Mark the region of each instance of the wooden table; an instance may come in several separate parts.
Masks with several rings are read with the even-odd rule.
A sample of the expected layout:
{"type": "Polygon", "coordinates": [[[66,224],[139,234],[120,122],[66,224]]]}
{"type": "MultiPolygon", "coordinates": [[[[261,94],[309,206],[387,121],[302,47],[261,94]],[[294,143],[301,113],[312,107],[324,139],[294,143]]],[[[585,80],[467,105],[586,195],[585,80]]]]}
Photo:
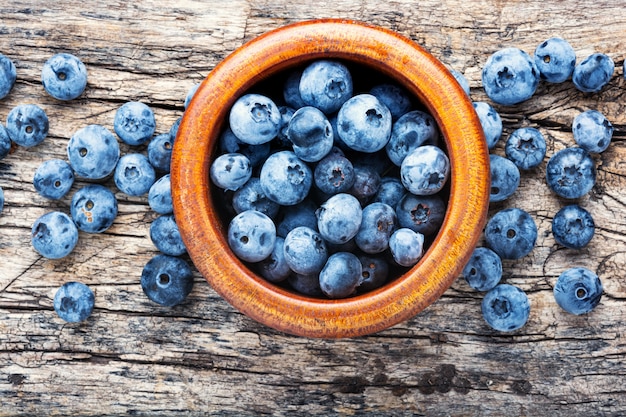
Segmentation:
{"type": "MultiPolygon", "coordinates": [[[[626,5],[623,0],[581,1],[530,0],[524,1],[393,0],[386,2],[343,0],[329,2],[247,1],[143,1],[125,2],[16,0],[0,4],[0,51],[15,60],[19,79],[9,96],[0,102],[0,120],[17,104],[34,103],[44,108],[50,119],[50,135],[39,147],[18,149],[0,162],[0,186],[5,190],[6,206],[0,217],[0,415],[325,415],[418,415],[435,416],[496,415],[609,416],[626,414],[625,375],[626,267],[626,176],[626,83],[621,66],[626,55],[626,5]],[[551,218],[566,202],[552,195],[544,181],[545,164],[523,175],[520,188],[508,202],[492,206],[492,212],[513,205],[531,212],[540,230],[536,248],[521,260],[505,262],[504,282],[520,286],[528,293],[533,308],[526,327],[510,334],[492,331],[481,318],[482,295],[458,279],[440,300],[412,319],[380,333],[348,340],[316,340],[285,335],[250,320],[221,299],[199,275],[187,303],[174,308],[162,308],[146,299],[138,282],[143,266],[157,252],[148,235],[150,223],[155,217],[144,197],[128,197],[117,191],[119,215],[111,229],[100,235],[81,234],[79,246],[68,258],[52,262],[37,255],[30,245],[30,228],[37,217],[50,210],[68,211],[72,192],[87,182],[78,180],[69,195],[56,203],[37,195],[31,181],[38,164],[50,158],[66,159],[66,143],[75,130],[95,122],[111,129],[116,108],[131,99],[147,103],[156,113],[157,133],[164,133],[183,112],[183,101],[190,87],[203,79],[222,58],[251,38],[283,24],[318,17],[338,17],[362,20],[398,31],[421,44],[450,67],[462,71],[469,80],[474,101],[486,101],[479,75],[488,56],[501,47],[517,46],[531,53],[540,42],[556,34],[570,41],[580,60],[595,51],[609,54],[617,63],[614,77],[600,94],[581,94],[568,82],[558,85],[541,84],[534,98],[518,106],[497,108],[505,123],[504,139],[519,126],[537,126],[548,140],[548,155],[573,143],[570,123],[582,110],[595,109],[604,113],[615,127],[613,142],[605,153],[597,156],[598,183],[579,203],[593,214],[598,229],[588,248],[570,251],[556,244],[551,233],[551,218]],[[590,315],[574,316],[561,311],[551,293],[559,273],[571,266],[584,266],[599,274],[606,290],[599,306],[590,315]],[[85,93],[77,100],[62,103],[46,96],[39,77],[44,60],[58,52],[72,52],[86,63],[90,79],[85,93]],[[81,280],[95,289],[96,307],[92,317],[82,324],[64,324],[51,309],[55,289],[68,280],[81,280]]],[[[503,139],[493,152],[503,154],[503,139]]]]}

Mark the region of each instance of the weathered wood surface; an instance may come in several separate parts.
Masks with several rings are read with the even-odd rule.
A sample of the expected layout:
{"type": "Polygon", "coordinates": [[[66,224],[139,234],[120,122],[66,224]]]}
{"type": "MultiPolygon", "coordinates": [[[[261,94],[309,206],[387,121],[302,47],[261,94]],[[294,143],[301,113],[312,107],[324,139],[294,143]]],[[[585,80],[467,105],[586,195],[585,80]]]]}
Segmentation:
{"type": "MultiPolygon", "coordinates": [[[[349,0],[327,2],[251,1],[147,1],[123,2],[14,0],[0,3],[0,51],[13,58],[18,70],[18,82],[9,96],[0,103],[0,120],[18,103],[38,103],[50,117],[50,136],[38,147],[18,150],[0,162],[0,185],[5,189],[6,207],[0,218],[0,415],[177,415],[347,415],[351,414],[452,416],[497,415],[609,416],[626,414],[625,374],[626,288],[625,266],[626,214],[626,85],[621,67],[626,55],[626,5],[622,0],[584,1],[469,1],[447,0],[369,2],[349,0]],[[119,193],[120,213],[112,229],[99,236],[81,234],[79,247],[66,260],[43,260],[30,246],[30,227],[38,216],[52,209],[68,210],[70,197],[54,203],[37,196],[31,182],[38,163],[53,157],[64,158],[67,140],[75,130],[94,122],[111,128],[115,110],[126,100],[141,100],[155,109],[158,133],[165,132],[181,113],[186,91],[237,46],[273,27],[314,17],[341,17],[363,20],[399,31],[422,45],[448,65],[465,73],[471,84],[473,100],[487,100],[480,87],[480,71],[488,55],[501,47],[516,46],[531,52],[542,40],[558,34],[572,43],[580,60],[595,50],[609,54],[618,65],[611,83],[599,94],[584,95],[569,84],[540,86],[535,98],[512,108],[498,107],[505,122],[505,136],[519,126],[536,126],[548,137],[548,154],[572,144],[571,121],[582,109],[602,110],[616,128],[612,146],[597,159],[599,184],[580,203],[592,213],[598,227],[590,246],[577,252],[557,246],[550,232],[550,219],[565,202],[550,194],[543,178],[545,166],[523,175],[520,189],[511,200],[492,209],[515,205],[531,212],[540,228],[537,246],[527,258],[505,263],[505,282],[517,284],[529,293],[533,310],[527,327],[508,335],[491,331],[480,317],[481,296],[459,279],[439,301],[411,320],[374,335],[348,340],[310,340],[281,334],[248,319],[222,300],[199,275],[188,302],[172,309],[158,307],[145,298],[138,281],[143,266],[156,252],[147,234],[153,214],[144,198],[129,198],[119,193]],[[558,275],[569,266],[585,266],[599,273],[606,292],[595,312],[579,317],[563,313],[553,301],[552,288],[558,275]],[[47,97],[40,84],[40,70],[47,57],[64,50],[78,55],[89,68],[89,85],[83,97],[65,104],[47,97]],[[96,311],[87,322],[76,325],[64,324],[50,306],[56,288],[67,280],[81,280],[96,290],[96,311]]],[[[494,152],[502,153],[503,140],[494,152]]]]}

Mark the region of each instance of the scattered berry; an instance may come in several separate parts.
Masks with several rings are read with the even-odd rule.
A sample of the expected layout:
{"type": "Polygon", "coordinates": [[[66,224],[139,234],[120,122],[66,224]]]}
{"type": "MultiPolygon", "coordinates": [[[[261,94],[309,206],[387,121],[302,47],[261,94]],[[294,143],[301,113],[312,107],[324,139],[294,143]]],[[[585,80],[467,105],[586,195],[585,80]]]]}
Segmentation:
{"type": "Polygon", "coordinates": [[[118,211],[118,205],[117,200],[113,192],[106,187],[99,184],[89,184],[76,191],[73,195],[70,208],[71,212],[71,216],[78,229],[90,233],[101,233],[110,228],[116,218],[118,211]]]}
{"type": "Polygon", "coordinates": [[[524,210],[517,208],[507,208],[499,211],[493,215],[487,224],[484,233],[487,245],[503,259],[518,259],[524,257],[532,250],[535,245],[537,237],[537,227],[532,217],[524,210]]]}
{"type": "Polygon", "coordinates": [[[524,51],[518,48],[510,47],[496,51],[488,58],[482,70],[482,82],[486,95],[494,102],[503,105],[514,105],[522,102],[530,98],[535,92],[539,82],[539,72],[532,57],[524,51]]]}
{"type": "Polygon", "coordinates": [[[73,134],[70,139],[67,146],[67,151],[69,162],[77,177],[96,180],[103,179],[113,173],[120,157],[120,149],[119,144],[114,134],[104,126],[93,124],[80,129],[73,134]]]}
{"type": "Polygon", "coordinates": [[[159,214],[169,214],[173,212],[171,188],[171,179],[170,174],[166,174],[154,182],[148,193],[148,204],[152,210],[159,214]]]}
{"type": "Polygon", "coordinates": [[[141,287],[148,298],[152,301],[162,306],[171,307],[181,304],[186,298],[192,290],[194,285],[192,270],[186,261],[180,258],[163,254],[158,254],[151,259],[144,267],[141,277],[141,287]]]}
{"type": "Polygon", "coordinates": [[[502,263],[500,256],[492,250],[486,247],[477,247],[473,252],[469,260],[462,271],[462,275],[470,287],[478,291],[488,291],[498,285],[502,277],[503,270],[502,263]]]}
{"type": "Polygon", "coordinates": [[[610,80],[614,72],[614,62],[608,55],[600,53],[593,53],[575,67],[572,78],[573,83],[577,89],[585,93],[595,93],[600,91],[610,80]]]}
{"type": "Polygon", "coordinates": [[[41,81],[46,92],[51,96],[59,100],[71,100],[75,99],[81,95],[85,89],[87,84],[87,69],[81,60],[72,54],[66,53],[60,53],[54,55],[44,63],[41,74],[41,81]]]}
{"type": "Polygon", "coordinates": [[[468,96],[470,96],[470,87],[469,83],[467,79],[462,73],[457,70],[451,68],[450,72],[466,94],[468,96]]]}
{"type": "Polygon", "coordinates": [[[114,131],[124,143],[133,146],[141,145],[149,140],[153,136],[156,126],[155,117],[152,109],[147,105],[141,102],[131,101],[124,104],[118,108],[114,117],[114,131]]]}
{"type": "Polygon", "coordinates": [[[572,76],[576,63],[576,56],[573,47],[564,39],[557,37],[552,37],[538,45],[534,53],[534,62],[539,71],[541,79],[551,83],[561,83],[567,80],[572,76]]]}
{"type": "Polygon", "coordinates": [[[15,107],[8,113],[6,124],[6,129],[12,141],[16,144],[25,147],[31,147],[40,144],[47,136],[49,128],[49,123],[47,115],[43,109],[37,105],[33,104],[22,104],[15,107]]]}
{"type": "Polygon", "coordinates": [[[172,256],[179,256],[186,253],[186,249],[173,214],[165,214],[167,215],[162,215],[153,220],[150,226],[150,239],[158,250],[164,254],[172,256]]]}
{"type": "Polygon", "coordinates": [[[568,248],[575,249],[580,249],[586,246],[592,238],[595,232],[595,223],[590,213],[575,203],[561,208],[555,215],[552,222],[552,233],[557,243],[568,248]]]}
{"type": "Polygon", "coordinates": [[[148,159],[150,163],[157,171],[167,173],[170,171],[171,158],[173,146],[173,142],[169,133],[164,133],[156,136],[151,139],[148,145],[147,152],[148,159]]]}
{"type": "Polygon", "coordinates": [[[522,127],[513,131],[507,140],[505,146],[505,154],[520,170],[528,170],[537,166],[542,162],[546,154],[546,140],[538,129],[530,127],[522,127]]]}
{"type": "Polygon", "coordinates": [[[520,173],[519,169],[511,160],[501,156],[493,154],[490,154],[490,161],[491,182],[489,203],[500,202],[506,200],[516,191],[520,183],[520,173]]]}
{"type": "Polygon", "coordinates": [[[34,249],[42,256],[49,259],[58,259],[63,258],[73,251],[78,241],[78,229],[72,220],[67,214],[57,211],[53,211],[45,214],[40,217],[34,222],[31,232],[31,243],[34,249]]]}
{"type": "Polygon", "coordinates": [[[195,94],[200,86],[201,83],[197,83],[190,87],[186,95],[184,102],[184,110],[185,108],[186,110],[189,105],[195,94]]]}
{"type": "Polygon", "coordinates": [[[0,53],[0,100],[6,97],[14,86],[17,77],[16,74],[16,68],[12,60],[3,54],[0,53]]]}
{"type": "Polygon", "coordinates": [[[503,123],[500,115],[493,106],[486,102],[473,102],[473,107],[476,112],[482,127],[485,137],[488,149],[493,149],[501,137],[503,129],[503,123]]]}
{"type": "Polygon", "coordinates": [[[2,123],[0,123],[0,161],[4,158],[10,153],[11,149],[11,140],[8,132],[2,123]]]}
{"type": "Polygon", "coordinates": [[[92,313],[95,302],[95,297],[93,291],[86,285],[80,282],[70,281],[62,285],[56,292],[53,301],[54,310],[61,319],[67,322],[74,323],[85,321],[92,313]]]}
{"type": "Polygon", "coordinates": [[[595,110],[587,110],[576,116],[572,124],[572,128],[574,139],[580,147],[591,153],[600,153],[607,149],[611,141],[614,129],[612,125],[603,114],[595,110]]]}
{"type": "Polygon", "coordinates": [[[68,163],[59,159],[52,159],[46,161],[39,165],[34,175],[33,182],[34,187],[39,194],[45,198],[57,200],[65,196],[71,188],[74,182],[74,172],[68,163]]]}
{"type": "Polygon", "coordinates": [[[525,292],[519,288],[509,284],[499,284],[485,294],[482,303],[482,310],[483,318],[489,326],[498,331],[507,332],[517,330],[524,326],[528,320],[530,313],[530,302],[525,292]]]}
{"type": "Polygon", "coordinates": [[[546,173],[546,181],[551,190],[561,197],[567,199],[577,199],[587,194],[594,187],[596,180],[596,170],[594,161],[588,152],[582,148],[578,147],[564,148],[552,155],[547,164],[546,173]]]}
{"type": "Polygon", "coordinates": [[[118,189],[129,196],[140,196],[147,193],[155,181],[156,175],[155,171],[145,155],[137,153],[129,153],[120,158],[114,172],[114,181],[118,189]]]}
{"type": "Polygon", "coordinates": [[[565,270],[559,277],[553,291],[555,300],[560,307],[567,312],[572,314],[579,315],[588,313],[594,309],[599,303],[602,296],[603,288],[599,277],[591,271],[585,268],[579,267],[565,270]]]}

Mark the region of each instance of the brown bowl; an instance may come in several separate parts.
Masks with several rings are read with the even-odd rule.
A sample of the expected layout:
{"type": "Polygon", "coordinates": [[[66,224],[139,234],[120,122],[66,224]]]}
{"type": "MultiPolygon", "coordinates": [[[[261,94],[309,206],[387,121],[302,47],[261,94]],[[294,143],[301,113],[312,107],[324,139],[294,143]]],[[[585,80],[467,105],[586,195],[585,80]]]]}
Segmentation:
{"type": "Polygon", "coordinates": [[[490,185],[488,152],[480,123],[470,100],[444,65],[411,40],[389,30],[354,21],[326,19],[291,24],[259,36],[236,50],[213,69],[201,84],[182,119],[174,147],[171,168],[172,191],[175,217],[193,263],[214,289],[233,306],[250,317],[275,329],[300,336],[328,338],[351,337],[377,332],[410,318],[438,299],[459,275],[476,245],[486,221],[490,185]],[[341,300],[318,299],[296,294],[269,282],[256,274],[230,251],[226,238],[227,225],[219,216],[218,203],[210,191],[209,169],[211,162],[217,155],[217,142],[234,101],[257,83],[280,72],[319,58],[337,58],[371,68],[395,80],[421,101],[438,123],[451,164],[449,201],[443,225],[421,260],[413,268],[377,290],[341,300]]]}

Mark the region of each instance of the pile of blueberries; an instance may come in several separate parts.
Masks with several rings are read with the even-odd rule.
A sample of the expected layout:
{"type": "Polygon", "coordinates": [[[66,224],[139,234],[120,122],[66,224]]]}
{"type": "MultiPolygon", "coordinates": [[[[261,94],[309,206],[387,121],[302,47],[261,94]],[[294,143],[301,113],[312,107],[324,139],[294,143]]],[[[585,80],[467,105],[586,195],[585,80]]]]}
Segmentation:
{"type": "MultiPolygon", "coordinates": [[[[34,173],[33,184],[36,191],[46,199],[59,200],[69,193],[77,177],[87,183],[72,194],[69,213],[58,210],[47,212],[37,219],[32,226],[31,243],[36,252],[47,259],[61,259],[70,254],[77,245],[80,233],[102,233],[112,226],[118,213],[118,202],[114,192],[104,183],[112,178],[117,189],[128,196],[147,196],[151,209],[160,215],[150,225],[150,238],[160,252],[147,263],[141,276],[141,285],[146,295],[155,302],[169,307],[181,303],[193,288],[192,269],[182,256],[186,251],[173,216],[169,171],[172,148],[180,119],[166,133],[155,135],[155,119],[153,111],[144,103],[132,101],[124,104],[117,109],[113,122],[114,133],[104,126],[93,124],[84,127],[73,133],[67,145],[67,160],[51,159],[42,163],[34,173]],[[133,151],[121,155],[118,138],[130,148],[147,144],[147,152],[133,151]]],[[[49,125],[48,118],[44,110],[36,104],[21,104],[9,111],[5,125],[0,124],[0,159],[6,157],[13,148],[37,146],[47,137],[49,125]]],[[[81,96],[87,84],[87,71],[85,65],[75,55],[60,53],[51,57],[42,67],[41,80],[45,91],[57,100],[68,101],[81,96]]],[[[69,322],[84,321],[91,313],[94,306],[94,295],[91,289],[81,282],[69,281],[59,288],[54,297],[54,309],[61,318],[69,322]]],[[[9,58],[0,53],[0,100],[9,94],[16,80],[16,67],[9,58]]],[[[0,209],[4,204],[4,196],[0,188],[0,209]]]]}

